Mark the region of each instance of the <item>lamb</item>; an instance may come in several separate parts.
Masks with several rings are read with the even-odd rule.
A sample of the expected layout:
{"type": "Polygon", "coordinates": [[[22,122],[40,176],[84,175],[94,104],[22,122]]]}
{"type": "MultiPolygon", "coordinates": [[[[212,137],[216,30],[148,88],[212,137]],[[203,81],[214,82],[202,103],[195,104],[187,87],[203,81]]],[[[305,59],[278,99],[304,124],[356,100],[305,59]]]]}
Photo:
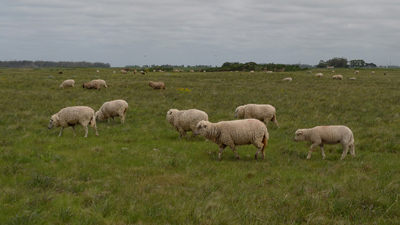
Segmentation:
{"type": "Polygon", "coordinates": [[[61,88],[74,87],[75,81],[71,79],[70,79],[63,81],[61,85],[58,87],[61,88]]]}
{"type": "Polygon", "coordinates": [[[94,111],[92,108],[85,106],[74,106],[72,107],[67,107],[62,109],[57,113],[52,116],[49,122],[48,128],[51,129],[51,128],[61,126],[61,130],[58,136],[59,138],[62,134],[63,129],[71,125],[73,129],[74,136],[76,136],[75,131],[75,125],[80,124],[85,128],[85,139],[88,134],[88,124],[90,124],[95,130],[97,137],[98,135],[96,123],[94,111]]]}
{"type": "Polygon", "coordinates": [[[255,156],[256,160],[261,150],[262,159],[265,159],[265,150],[269,137],[269,135],[266,127],[261,121],[254,119],[244,119],[246,120],[223,121],[217,123],[213,123],[206,121],[200,121],[196,126],[199,133],[207,139],[212,141],[218,145],[219,149],[218,160],[222,160],[221,159],[222,152],[227,146],[230,147],[236,156],[237,159],[241,159],[240,158],[236,151],[236,146],[253,144],[257,149],[255,156]]]}
{"type": "Polygon", "coordinates": [[[315,76],[320,78],[321,77],[324,75],[322,73],[318,73],[316,74],[315,75],[315,76]]]}
{"type": "Polygon", "coordinates": [[[99,82],[95,80],[94,80],[87,82],[82,85],[83,88],[92,89],[96,89],[100,90],[101,87],[99,82]]]}
{"type": "Polygon", "coordinates": [[[292,78],[290,77],[286,77],[288,78],[285,78],[281,81],[292,81],[292,78]]]}
{"type": "Polygon", "coordinates": [[[114,101],[109,101],[104,103],[101,107],[95,114],[95,116],[96,120],[101,121],[108,119],[108,124],[111,116],[115,124],[115,120],[114,117],[121,117],[121,123],[124,123],[125,118],[128,107],[128,103],[124,100],[112,100],[114,101]]]}
{"type": "Polygon", "coordinates": [[[164,91],[165,87],[165,84],[162,82],[156,82],[150,81],[149,84],[149,86],[153,88],[154,89],[163,89],[164,91]]]}
{"type": "Polygon", "coordinates": [[[302,141],[308,141],[312,143],[308,154],[307,159],[311,158],[311,154],[314,147],[320,146],[322,152],[322,156],[325,160],[325,155],[323,147],[324,144],[336,144],[341,143],[343,150],[340,160],[344,159],[348,152],[350,147],[350,152],[353,157],[355,156],[354,143],[354,137],[352,131],[348,127],[341,125],[335,126],[317,126],[313,128],[307,129],[298,129],[295,133],[295,142],[302,141]]]}
{"type": "Polygon", "coordinates": [[[264,122],[267,125],[269,121],[272,121],[279,127],[276,116],[276,109],[272,105],[266,104],[248,104],[246,105],[238,106],[235,111],[235,118],[239,118],[246,119],[252,118],[257,119],[264,122]]]}
{"type": "Polygon", "coordinates": [[[170,109],[167,113],[166,118],[169,123],[180,133],[180,137],[181,139],[184,134],[185,136],[187,131],[191,131],[193,132],[193,136],[197,136],[198,132],[196,128],[197,123],[203,120],[208,122],[208,114],[203,111],[195,109],[183,110],[174,109],[170,109]]]}
{"type": "Polygon", "coordinates": [[[336,75],[332,76],[332,79],[343,80],[343,76],[341,75],[336,75]]]}

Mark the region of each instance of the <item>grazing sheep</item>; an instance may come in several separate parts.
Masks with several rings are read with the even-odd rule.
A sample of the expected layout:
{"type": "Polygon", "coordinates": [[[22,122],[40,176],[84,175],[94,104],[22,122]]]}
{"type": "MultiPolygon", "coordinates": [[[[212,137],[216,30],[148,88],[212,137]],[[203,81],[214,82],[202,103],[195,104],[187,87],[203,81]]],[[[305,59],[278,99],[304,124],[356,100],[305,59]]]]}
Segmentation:
{"type": "Polygon", "coordinates": [[[288,78],[285,78],[281,81],[292,81],[292,78],[290,77],[286,77],[288,78]]]}
{"type": "Polygon", "coordinates": [[[270,121],[272,121],[279,127],[276,116],[276,109],[272,105],[266,104],[248,104],[246,105],[238,106],[235,111],[235,118],[239,118],[246,119],[252,118],[257,119],[264,122],[266,125],[270,121]]]}
{"type": "Polygon", "coordinates": [[[108,86],[107,86],[105,81],[101,79],[96,79],[98,80],[94,80],[97,81],[99,83],[100,87],[103,87],[108,88],[108,86]]]}
{"type": "Polygon", "coordinates": [[[348,79],[350,80],[356,80],[356,77],[352,77],[350,78],[348,79]]]}
{"type": "Polygon", "coordinates": [[[354,74],[359,74],[359,71],[355,71],[354,74]]]}
{"type": "Polygon", "coordinates": [[[71,79],[70,79],[63,81],[61,85],[58,87],[61,88],[74,87],[75,81],[71,79]]]}
{"type": "Polygon", "coordinates": [[[57,113],[52,116],[49,122],[48,128],[50,129],[56,126],[56,127],[61,126],[60,132],[58,136],[61,137],[63,129],[71,125],[73,129],[74,136],[76,136],[75,131],[75,125],[80,124],[85,128],[85,138],[88,134],[88,127],[89,123],[96,131],[96,136],[98,136],[94,110],[89,107],[85,106],[74,106],[72,107],[67,107],[62,109],[57,113]]]}
{"type": "Polygon", "coordinates": [[[196,126],[198,131],[202,135],[207,139],[212,141],[218,145],[219,149],[218,160],[222,160],[221,159],[222,152],[227,146],[230,147],[236,156],[237,159],[241,159],[235,150],[236,146],[253,144],[254,146],[258,148],[254,158],[257,159],[260,151],[263,159],[265,158],[265,150],[269,137],[269,135],[266,127],[261,121],[253,119],[247,119],[245,120],[223,121],[217,123],[213,123],[206,121],[200,121],[196,126]]]}
{"type": "Polygon", "coordinates": [[[169,123],[180,133],[180,137],[181,139],[184,134],[185,136],[187,131],[191,131],[193,132],[193,136],[197,136],[198,132],[196,128],[197,123],[203,120],[208,122],[208,114],[203,111],[195,109],[183,110],[174,109],[170,109],[167,113],[166,118],[169,123]]]}
{"type": "Polygon", "coordinates": [[[375,74],[375,71],[371,71],[371,74],[375,74]]]}
{"type": "Polygon", "coordinates": [[[100,90],[100,83],[98,81],[94,80],[87,82],[82,85],[83,88],[92,89],[96,89],[100,90]]]}
{"type": "Polygon", "coordinates": [[[343,76],[341,75],[336,75],[332,76],[332,79],[343,80],[343,76]]]}
{"type": "Polygon", "coordinates": [[[320,78],[321,77],[324,75],[322,73],[318,73],[316,74],[315,75],[315,76],[320,78]]]}
{"type": "Polygon", "coordinates": [[[108,119],[108,124],[110,120],[111,117],[115,123],[115,121],[114,117],[121,117],[121,123],[124,123],[125,118],[128,107],[128,103],[126,101],[122,100],[112,100],[114,101],[109,101],[104,103],[101,107],[95,114],[95,116],[96,120],[101,121],[108,119]]]}
{"type": "Polygon", "coordinates": [[[335,70],[330,71],[333,73],[335,73],[335,70]]]}
{"type": "Polygon", "coordinates": [[[355,157],[354,142],[354,137],[352,131],[346,126],[339,125],[337,126],[318,126],[313,128],[307,129],[298,129],[295,133],[295,142],[302,141],[308,141],[312,143],[308,154],[307,159],[311,158],[312,149],[319,146],[322,152],[323,159],[325,159],[325,155],[323,147],[324,144],[336,144],[341,143],[343,148],[343,152],[340,159],[344,159],[350,147],[351,156],[355,157]]]}
{"type": "Polygon", "coordinates": [[[165,89],[165,84],[162,82],[156,82],[150,81],[149,84],[149,86],[153,88],[154,89],[165,89]]]}

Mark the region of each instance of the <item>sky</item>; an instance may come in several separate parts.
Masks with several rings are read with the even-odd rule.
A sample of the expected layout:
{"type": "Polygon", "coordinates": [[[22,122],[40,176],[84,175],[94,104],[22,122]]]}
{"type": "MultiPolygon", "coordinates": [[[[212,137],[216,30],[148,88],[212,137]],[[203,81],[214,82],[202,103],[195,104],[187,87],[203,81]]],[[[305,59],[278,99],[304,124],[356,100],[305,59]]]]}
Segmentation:
{"type": "Polygon", "coordinates": [[[110,63],[111,67],[123,67],[127,65],[183,65],[187,66],[202,65],[220,66],[225,62],[245,62],[317,65],[320,60],[327,60],[337,57],[349,60],[362,59],[366,62],[384,66],[391,65],[400,65],[400,2],[396,0],[337,0],[333,1],[313,0],[281,0],[277,1],[255,0],[5,0],[0,3],[0,61],[22,60],[67,61],[78,61],[110,63]]]}

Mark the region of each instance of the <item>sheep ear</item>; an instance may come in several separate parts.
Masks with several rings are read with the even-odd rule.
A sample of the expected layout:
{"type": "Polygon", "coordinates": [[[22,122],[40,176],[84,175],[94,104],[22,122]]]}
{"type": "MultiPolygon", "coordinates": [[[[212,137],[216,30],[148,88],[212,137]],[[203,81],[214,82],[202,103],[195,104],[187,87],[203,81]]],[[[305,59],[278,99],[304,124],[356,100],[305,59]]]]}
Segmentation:
{"type": "Polygon", "coordinates": [[[298,131],[297,133],[298,135],[303,134],[303,131],[298,131]]]}

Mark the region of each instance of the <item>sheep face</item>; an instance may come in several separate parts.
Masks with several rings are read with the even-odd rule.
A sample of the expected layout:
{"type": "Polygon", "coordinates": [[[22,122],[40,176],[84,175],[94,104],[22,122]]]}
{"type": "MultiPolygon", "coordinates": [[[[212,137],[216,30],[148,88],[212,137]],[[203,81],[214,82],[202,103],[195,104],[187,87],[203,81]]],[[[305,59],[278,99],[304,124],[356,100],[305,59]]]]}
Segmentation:
{"type": "Polygon", "coordinates": [[[236,108],[235,112],[235,116],[234,117],[236,118],[244,116],[243,115],[243,106],[240,106],[236,108]]]}
{"type": "Polygon", "coordinates": [[[305,140],[305,136],[303,134],[303,130],[297,130],[295,133],[295,140],[296,142],[303,141],[305,140]]]}
{"type": "Polygon", "coordinates": [[[102,121],[106,118],[104,118],[104,115],[101,111],[97,111],[95,114],[95,117],[96,121],[102,121]]]}
{"type": "Polygon", "coordinates": [[[201,120],[203,121],[199,121],[196,126],[197,132],[204,136],[204,135],[206,132],[206,130],[209,124],[209,122],[207,121],[201,120]]]}
{"type": "Polygon", "coordinates": [[[48,129],[50,129],[54,127],[55,126],[59,126],[59,121],[58,123],[59,119],[58,117],[55,113],[51,118],[48,125],[48,129]]]}

